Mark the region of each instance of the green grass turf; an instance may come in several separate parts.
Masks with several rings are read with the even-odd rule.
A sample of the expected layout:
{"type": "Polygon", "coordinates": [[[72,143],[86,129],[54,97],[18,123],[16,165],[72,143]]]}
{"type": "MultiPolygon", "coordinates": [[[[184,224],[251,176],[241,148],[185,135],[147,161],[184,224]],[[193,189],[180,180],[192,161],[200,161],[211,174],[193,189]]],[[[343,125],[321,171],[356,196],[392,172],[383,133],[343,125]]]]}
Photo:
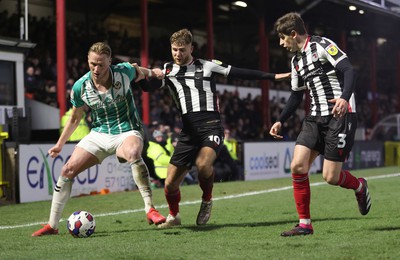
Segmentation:
{"type": "MultiPolygon", "coordinates": [[[[194,222],[199,209],[201,192],[197,185],[181,187],[182,200],[181,207],[182,226],[169,229],[159,229],[146,223],[141,196],[137,191],[71,198],[65,207],[63,218],[66,219],[75,210],[86,210],[92,212],[95,216],[97,226],[96,231],[90,238],[84,239],[73,238],[67,231],[65,220],[60,223],[60,234],[56,236],[31,237],[31,233],[40,228],[39,223],[47,222],[50,205],[50,201],[0,206],[0,259],[64,259],[71,258],[94,259],[400,259],[400,212],[398,202],[400,176],[382,176],[392,173],[400,173],[400,167],[389,167],[356,171],[352,171],[353,175],[367,177],[372,200],[371,212],[365,217],[359,214],[353,191],[319,183],[324,183],[321,175],[311,175],[312,190],[311,211],[315,234],[310,236],[286,238],[280,236],[281,232],[292,228],[298,222],[294,204],[290,178],[270,180],[220,183],[214,185],[214,205],[211,219],[205,227],[197,227],[194,222]]],[[[168,211],[162,189],[155,189],[154,200],[161,213],[167,215],[168,211]]]]}

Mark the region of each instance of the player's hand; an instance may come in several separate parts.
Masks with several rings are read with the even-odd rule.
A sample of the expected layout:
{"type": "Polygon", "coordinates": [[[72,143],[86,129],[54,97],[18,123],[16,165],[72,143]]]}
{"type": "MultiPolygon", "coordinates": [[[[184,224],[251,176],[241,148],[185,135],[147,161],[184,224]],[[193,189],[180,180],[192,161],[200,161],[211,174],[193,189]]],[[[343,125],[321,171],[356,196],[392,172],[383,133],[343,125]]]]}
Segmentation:
{"type": "Polygon", "coordinates": [[[348,107],[348,103],[345,99],[340,98],[336,99],[332,99],[327,101],[335,104],[331,112],[335,118],[339,118],[344,116],[347,111],[348,107]]]}
{"type": "Polygon", "coordinates": [[[269,132],[269,133],[273,138],[278,139],[283,139],[283,136],[279,135],[278,133],[280,132],[282,125],[282,123],[280,122],[275,122],[271,128],[269,132]]]}
{"type": "Polygon", "coordinates": [[[159,68],[153,68],[152,70],[152,74],[155,75],[153,76],[160,80],[162,80],[164,78],[164,74],[162,70],[159,68]]]}
{"type": "Polygon", "coordinates": [[[275,80],[278,81],[286,80],[290,80],[291,76],[291,73],[289,72],[287,73],[281,73],[275,74],[275,80]]]}
{"type": "Polygon", "coordinates": [[[48,150],[48,154],[53,158],[57,157],[60,152],[61,152],[62,149],[63,148],[57,145],[54,146],[48,150]]]}
{"type": "Polygon", "coordinates": [[[135,82],[137,82],[145,78],[145,76],[141,69],[140,68],[137,63],[132,63],[134,64],[130,64],[135,68],[136,72],[136,75],[137,73],[135,80],[135,82]]]}

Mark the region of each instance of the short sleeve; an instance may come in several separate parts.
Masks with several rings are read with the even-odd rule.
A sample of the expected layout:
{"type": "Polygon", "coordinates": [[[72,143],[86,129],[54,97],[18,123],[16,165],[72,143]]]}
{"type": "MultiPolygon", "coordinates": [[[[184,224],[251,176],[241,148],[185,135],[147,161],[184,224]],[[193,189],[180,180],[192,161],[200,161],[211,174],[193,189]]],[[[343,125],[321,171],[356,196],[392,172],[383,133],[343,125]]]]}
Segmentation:
{"type": "Polygon", "coordinates": [[[75,82],[71,89],[70,98],[70,100],[73,106],[78,107],[80,107],[84,105],[85,104],[83,100],[82,99],[82,93],[84,81],[82,79],[75,82]]]}
{"type": "Polygon", "coordinates": [[[325,58],[334,66],[339,62],[345,58],[347,58],[347,55],[332,41],[326,38],[322,38],[322,39],[319,43],[318,53],[320,57],[325,58]]]}

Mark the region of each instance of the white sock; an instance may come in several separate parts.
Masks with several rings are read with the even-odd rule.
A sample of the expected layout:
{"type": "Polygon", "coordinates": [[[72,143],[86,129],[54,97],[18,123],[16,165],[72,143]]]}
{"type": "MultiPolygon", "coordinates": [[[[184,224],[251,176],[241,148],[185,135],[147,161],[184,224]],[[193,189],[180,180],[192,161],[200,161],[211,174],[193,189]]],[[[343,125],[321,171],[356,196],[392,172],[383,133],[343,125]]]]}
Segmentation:
{"type": "Polygon", "coordinates": [[[57,229],[61,218],[64,207],[70,196],[71,192],[72,184],[72,180],[60,176],[54,189],[51,208],[49,220],[49,224],[53,229],[57,229]]]}
{"type": "Polygon", "coordinates": [[[149,172],[147,167],[142,158],[140,159],[135,161],[131,163],[130,163],[132,171],[133,178],[139,190],[144,201],[145,207],[145,212],[148,213],[150,209],[154,207],[152,199],[152,191],[150,185],[149,172]]]}
{"type": "Polygon", "coordinates": [[[311,223],[311,219],[300,219],[300,222],[298,223],[303,224],[310,225],[311,223]]]}

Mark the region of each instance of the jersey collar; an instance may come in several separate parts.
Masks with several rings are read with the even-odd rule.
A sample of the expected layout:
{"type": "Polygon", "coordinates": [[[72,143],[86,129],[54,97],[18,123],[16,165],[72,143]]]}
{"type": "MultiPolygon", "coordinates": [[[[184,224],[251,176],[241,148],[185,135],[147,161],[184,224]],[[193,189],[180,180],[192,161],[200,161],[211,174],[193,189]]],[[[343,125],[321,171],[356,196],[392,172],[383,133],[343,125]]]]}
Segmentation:
{"type": "Polygon", "coordinates": [[[309,35],[306,39],[305,43],[302,49],[302,51],[306,51],[305,50],[307,47],[310,40],[310,36],[309,35]]]}

